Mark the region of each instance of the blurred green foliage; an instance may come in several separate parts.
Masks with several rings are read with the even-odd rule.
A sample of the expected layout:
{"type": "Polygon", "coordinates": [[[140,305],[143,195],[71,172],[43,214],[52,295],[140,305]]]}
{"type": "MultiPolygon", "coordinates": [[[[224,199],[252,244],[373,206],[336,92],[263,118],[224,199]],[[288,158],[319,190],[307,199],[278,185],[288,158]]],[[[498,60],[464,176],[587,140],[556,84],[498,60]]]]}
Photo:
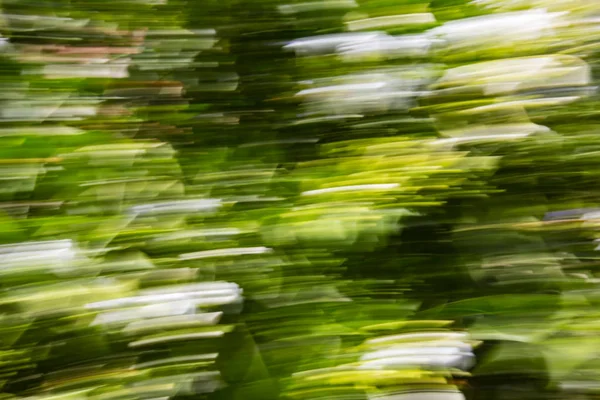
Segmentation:
{"type": "Polygon", "coordinates": [[[592,0],[323,0],[287,2],[280,0],[127,0],[123,2],[2,0],[0,26],[0,381],[2,398],[81,400],[140,399],[375,399],[553,399],[596,398],[599,392],[598,333],[600,329],[597,242],[600,186],[597,73],[600,4],[592,0]]]}

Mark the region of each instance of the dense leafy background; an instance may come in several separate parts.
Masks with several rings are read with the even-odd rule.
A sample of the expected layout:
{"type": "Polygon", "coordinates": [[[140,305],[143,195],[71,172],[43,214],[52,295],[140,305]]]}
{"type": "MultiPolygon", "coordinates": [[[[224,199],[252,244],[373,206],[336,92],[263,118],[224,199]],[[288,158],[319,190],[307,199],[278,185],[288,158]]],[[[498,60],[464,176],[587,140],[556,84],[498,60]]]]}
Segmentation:
{"type": "Polygon", "coordinates": [[[381,399],[415,400],[595,398],[599,392],[598,334],[600,327],[597,247],[600,185],[598,99],[596,92],[600,4],[592,0],[319,0],[289,3],[278,0],[127,0],[123,2],[3,0],[0,24],[0,321],[0,383],[2,397],[70,400],[151,399],[381,399]]]}

